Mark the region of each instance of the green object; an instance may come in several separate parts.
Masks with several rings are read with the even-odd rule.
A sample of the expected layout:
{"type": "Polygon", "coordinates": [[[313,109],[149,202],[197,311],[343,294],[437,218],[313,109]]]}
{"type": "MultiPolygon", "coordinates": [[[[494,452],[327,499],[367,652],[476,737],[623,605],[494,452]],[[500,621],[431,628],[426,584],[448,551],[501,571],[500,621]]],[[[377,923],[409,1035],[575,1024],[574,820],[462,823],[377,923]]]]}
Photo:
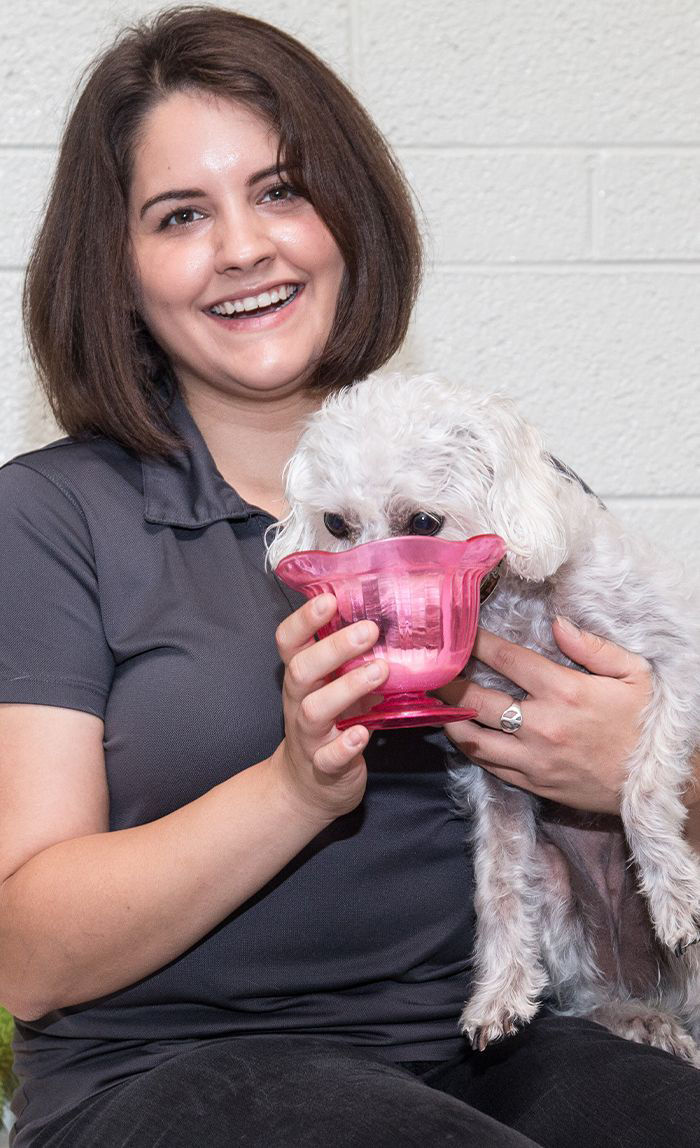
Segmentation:
{"type": "Polygon", "coordinates": [[[2,1110],[4,1106],[10,1099],[18,1084],[18,1080],[13,1070],[13,1057],[11,1045],[14,1029],[13,1017],[0,1005],[0,1127],[2,1127],[2,1110]]]}

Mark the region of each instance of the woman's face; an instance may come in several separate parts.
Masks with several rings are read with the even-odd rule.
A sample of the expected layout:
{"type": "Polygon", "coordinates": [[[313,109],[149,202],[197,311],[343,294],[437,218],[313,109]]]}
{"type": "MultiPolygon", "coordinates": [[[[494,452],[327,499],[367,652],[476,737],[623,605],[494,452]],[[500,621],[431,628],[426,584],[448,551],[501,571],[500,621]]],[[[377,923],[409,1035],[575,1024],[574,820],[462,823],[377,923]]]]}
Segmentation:
{"type": "Polygon", "coordinates": [[[169,357],[182,386],[191,393],[213,388],[245,398],[285,396],[307,380],[312,362],[322,351],[331,329],[344,268],[343,258],[329,230],[307,200],[281,186],[275,170],[277,137],[259,116],[244,106],[204,94],[184,93],[173,94],[157,105],[146,120],[135,154],[129,209],[129,230],[140,292],[140,311],[154,337],[169,357]]]}

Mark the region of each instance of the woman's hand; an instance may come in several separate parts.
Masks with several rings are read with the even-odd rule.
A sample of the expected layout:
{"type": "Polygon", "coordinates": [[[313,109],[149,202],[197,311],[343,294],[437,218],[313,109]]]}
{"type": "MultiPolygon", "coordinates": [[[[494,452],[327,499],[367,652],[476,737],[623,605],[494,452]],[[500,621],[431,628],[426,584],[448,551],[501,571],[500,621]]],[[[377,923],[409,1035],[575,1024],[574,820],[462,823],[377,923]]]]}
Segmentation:
{"type": "Polygon", "coordinates": [[[388,675],[387,663],[378,659],[331,680],[330,675],[346,662],[370,649],[377,641],[379,630],[375,622],[356,622],[318,641],[314,641],[314,633],[331,619],[337,608],[336,598],[329,594],[324,594],[306,603],[282,622],[276,632],[276,642],[284,665],[283,698],[285,736],[271,759],[296,810],[303,816],[330,821],[354,809],[362,799],[366,784],[367,771],[362,753],[369,739],[369,731],[362,725],[352,726],[339,735],[334,720],[380,685],[388,675]]]}
{"type": "Polygon", "coordinates": [[[645,659],[595,635],[580,630],[564,619],[554,623],[554,636],[563,654],[590,671],[590,675],[558,664],[548,658],[480,629],[472,655],[528,692],[520,704],[524,722],[515,735],[501,732],[498,721],[512,699],[507,693],[483,688],[459,678],[434,693],[444,701],[478,710],[475,720],[445,725],[446,735],[463,753],[506,782],[568,806],[596,812],[619,814],[619,796],[624,777],[624,763],[638,741],[642,713],[650,697],[651,681],[650,668],[645,659]]]}

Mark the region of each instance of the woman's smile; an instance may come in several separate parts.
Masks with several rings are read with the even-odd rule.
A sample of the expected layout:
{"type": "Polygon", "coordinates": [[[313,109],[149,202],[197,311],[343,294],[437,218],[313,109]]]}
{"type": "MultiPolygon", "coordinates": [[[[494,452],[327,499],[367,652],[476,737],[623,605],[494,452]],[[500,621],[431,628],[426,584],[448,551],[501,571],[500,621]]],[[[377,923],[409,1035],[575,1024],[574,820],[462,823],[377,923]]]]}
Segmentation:
{"type": "Polygon", "coordinates": [[[140,292],[140,310],[151,333],[166,353],[183,388],[192,395],[214,390],[244,397],[286,395],[307,382],[331,332],[345,267],[341,252],[325,223],[277,162],[278,137],[259,114],[242,105],[196,92],[176,92],[157,104],[146,121],[136,153],[130,199],[130,238],[140,292]]]}
{"type": "Polygon", "coordinates": [[[246,295],[240,295],[229,298],[208,308],[206,313],[226,327],[237,331],[266,329],[297,314],[298,309],[295,304],[304,289],[303,284],[280,284],[274,287],[246,295]]]}

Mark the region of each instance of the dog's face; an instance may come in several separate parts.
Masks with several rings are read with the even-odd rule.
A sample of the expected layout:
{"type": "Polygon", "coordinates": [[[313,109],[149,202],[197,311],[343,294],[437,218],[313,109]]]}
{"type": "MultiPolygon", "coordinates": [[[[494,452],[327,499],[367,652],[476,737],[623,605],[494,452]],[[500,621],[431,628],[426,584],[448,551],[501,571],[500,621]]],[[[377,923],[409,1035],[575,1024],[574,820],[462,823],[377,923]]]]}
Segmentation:
{"type": "Polygon", "coordinates": [[[461,483],[456,483],[450,460],[450,429],[445,425],[438,428],[419,412],[402,409],[383,418],[378,411],[361,411],[359,402],[352,414],[357,418],[355,433],[348,432],[347,412],[338,407],[328,407],[309,432],[294,469],[289,475],[288,493],[305,520],[315,547],[330,550],[342,550],[374,540],[407,535],[438,535],[445,539],[460,539],[487,530],[486,492],[490,480],[479,458],[461,461],[461,483]]]}
{"type": "MultiPolygon", "coordinates": [[[[444,475],[431,452],[419,449],[409,452],[395,441],[387,446],[381,462],[368,474],[358,458],[354,482],[343,490],[339,487],[337,474],[324,469],[318,455],[309,461],[309,480],[317,490],[324,490],[323,508],[307,503],[308,519],[314,530],[314,546],[328,550],[343,550],[369,541],[406,535],[439,536],[446,540],[457,540],[487,531],[487,515],[483,500],[474,499],[470,507],[444,484],[444,475]]],[[[479,488],[476,471],[471,489],[479,488]]],[[[349,465],[345,457],[343,469],[349,465]]]]}
{"type": "Polygon", "coordinates": [[[547,461],[539,439],[506,400],[476,397],[464,388],[429,376],[378,375],[331,395],[311,418],[285,471],[287,499],[290,509],[268,551],[272,567],[287,554],[301,549],[343,550],[369,541],[409,534],[434,535],[453,541],[481,533],[499,533],[507,543],[509,564],[524,577],[540,580],[554,571],[566,555],[564,528],[558,505],[559,477],[547,461]]]}

